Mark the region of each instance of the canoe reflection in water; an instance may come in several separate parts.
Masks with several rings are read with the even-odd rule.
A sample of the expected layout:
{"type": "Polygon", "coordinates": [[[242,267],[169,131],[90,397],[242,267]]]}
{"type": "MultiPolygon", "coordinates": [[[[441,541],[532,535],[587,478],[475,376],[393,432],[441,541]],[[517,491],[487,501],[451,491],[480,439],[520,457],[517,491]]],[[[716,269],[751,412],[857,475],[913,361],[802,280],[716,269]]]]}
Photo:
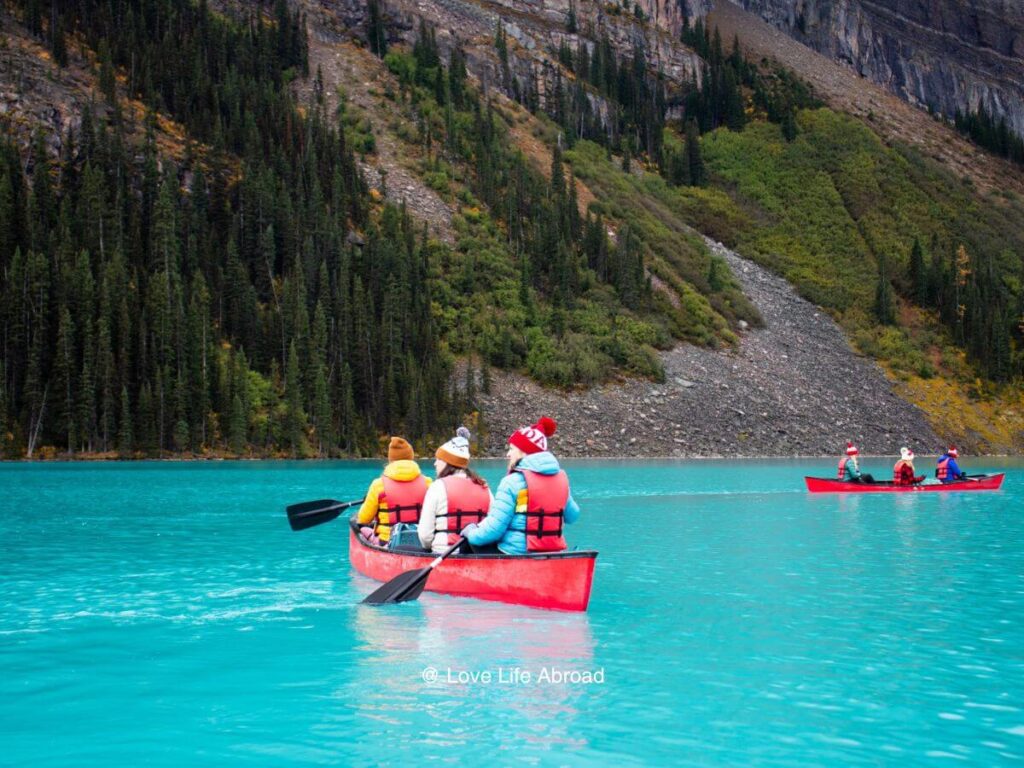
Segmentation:
{"type": "MultiPolygon", "coordinates": [[[[580,699],[600,693],[604,671],[594,668],[594,644],[587,614],[536,610],[526,607],[424,594],[418,601],[383,610],[369,606],[356,607],[354,621],[359,643],[355,679],[351,681],[353,699],[363,702],[368,728],[392,733],[396,724],[434,734],[445,743],[468,746],[503,740],[500,733],[471,732],[463,724],[470,721],[469,713],[485,709],[512,730],[523,729],[515,738],[535,739],[557,750],[586,748],[577,720],[586,710],[580,699]]],[[[505,732],[505,749],[514,733],[505,732]]],[[[359,575],[352,580],[370,583],[359,575]]]]}

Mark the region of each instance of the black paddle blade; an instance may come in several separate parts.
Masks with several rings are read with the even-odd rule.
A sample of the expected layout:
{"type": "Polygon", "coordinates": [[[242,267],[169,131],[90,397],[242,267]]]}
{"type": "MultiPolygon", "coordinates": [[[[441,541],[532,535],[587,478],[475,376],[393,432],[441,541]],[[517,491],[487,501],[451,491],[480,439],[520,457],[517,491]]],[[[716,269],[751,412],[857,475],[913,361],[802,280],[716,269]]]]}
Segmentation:
{"type": "Polygon", "coordinates": [[[332,520],[338,517],[343,510],[351,506],[353,502],[345,503],[327,499],[296,504],[287,507],[288,520],[292,530],[297,531],[306,529],[332,520]]]}
{"type": "Polygon", "coordinates": [[[386,583],[365,598],[362,602],[369,604],[376,604],[395,603],[416,600],[423,591],[432,568],[426,568],[403,572],[386,583]]]}

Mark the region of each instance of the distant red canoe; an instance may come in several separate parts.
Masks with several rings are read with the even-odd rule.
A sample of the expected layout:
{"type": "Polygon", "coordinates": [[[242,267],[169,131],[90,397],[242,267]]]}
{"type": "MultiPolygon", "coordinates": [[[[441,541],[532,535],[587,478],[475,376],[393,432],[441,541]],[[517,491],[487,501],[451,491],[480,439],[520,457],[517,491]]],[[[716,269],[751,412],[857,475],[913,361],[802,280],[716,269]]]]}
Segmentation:
{"type": "MultiPolygon", "coordinates": [[[[505,555],[452,555],[436,568],[427,581],[426,590],[440,593],[563,611],[586,611],[589,602],[597,551],[569,551],[560,553],[513,556],[505,555]]],[[[349,560],[357,572],[384,583],[402,572],[427,566],[436,556],[430,553],[393,552],[368,543],[350,526],[349,560]]]]}
{"type": "Polygon", "coordinates": [[[898,486],[890,481],[867,483],[852,482],[806,476],[805,480],[809,493],[865,493],[888,492],[906,493],[998,490],[1002,483],[1006,473],[981,476],[976,479],[942,484],[898,486]]]}

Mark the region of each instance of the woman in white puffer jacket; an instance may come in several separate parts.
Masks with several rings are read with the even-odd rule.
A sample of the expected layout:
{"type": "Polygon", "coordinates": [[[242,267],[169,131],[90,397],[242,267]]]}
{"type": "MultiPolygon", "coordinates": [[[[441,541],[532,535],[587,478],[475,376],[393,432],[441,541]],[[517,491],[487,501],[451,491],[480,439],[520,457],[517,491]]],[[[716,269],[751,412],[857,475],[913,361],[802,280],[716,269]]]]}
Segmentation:
{"type": "Polygon", "coordinates": [[[486,516],[493,498],[486,481],[469,468],[470,454],[469,445],[470,431],[461,426],[454,437],[439,448],[435,455],[435,467],[437,479],[429,488],[424,499],[417,530],[420,541],[423,547],[436,553],[443,553],[456,541],[462,529],[486,516]]]}

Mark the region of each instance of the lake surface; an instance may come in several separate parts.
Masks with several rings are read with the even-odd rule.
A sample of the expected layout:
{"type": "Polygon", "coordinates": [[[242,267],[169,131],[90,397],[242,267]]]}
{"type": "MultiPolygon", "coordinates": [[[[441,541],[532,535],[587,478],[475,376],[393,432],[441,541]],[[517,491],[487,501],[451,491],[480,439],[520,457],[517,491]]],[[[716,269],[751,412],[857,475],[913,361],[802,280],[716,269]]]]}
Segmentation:
{"type": "MultiPolygon", "coordinates": [[[[768,766],[941,764],[951,760],[989,767],[1024,760],[1024,462],[967,458],[968,471],[1010,469],[1003,490],[995,493],[839,496],[806,494],[801,481],[805,470],[830,476],[833,461],[579,461],[566,464],[583,516],[569,531],[570,544],[600,550],[590,610],[585,615],[557,613],[428,594],[415,603],[380,608],[357,604],[376,584],[350,572],[344,520],[294,534],[282,510],[287,503],[326,497],[358,499],[381,465],[375,462],[0,464],[0,765],[268,765],[521,762],[534,765],[671,764],[768,766]]],[[[885,477],[891,462],[865,459],[865,469],[885,477]]],[[[502,465],[483,462],[483,473],[496,485],[502,465]]]]}

